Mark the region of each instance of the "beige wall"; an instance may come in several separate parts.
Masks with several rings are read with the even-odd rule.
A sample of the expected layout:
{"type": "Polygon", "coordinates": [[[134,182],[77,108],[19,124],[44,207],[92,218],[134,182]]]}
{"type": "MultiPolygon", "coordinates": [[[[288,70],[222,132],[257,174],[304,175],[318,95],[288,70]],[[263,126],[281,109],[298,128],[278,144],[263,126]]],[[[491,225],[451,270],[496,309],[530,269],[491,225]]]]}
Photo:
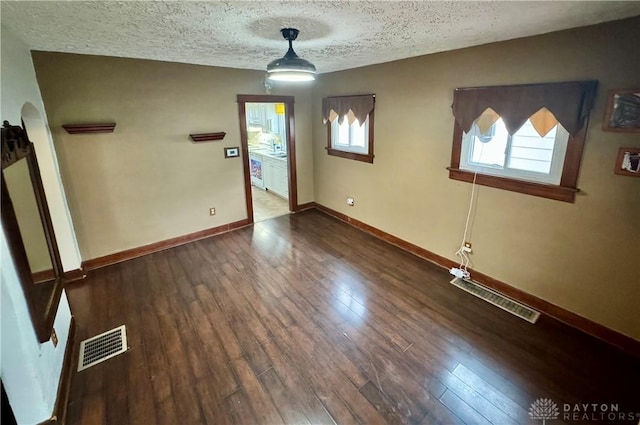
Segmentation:
{"type": "Polygon", "coordinates": [[[620,146],[640,147],[640,135],[601,132],[601,122],[606,94],[610,88],[640,87],[640,18],[603,25],[500,43],[322,75],[315,87],[313,100],[315,195],[318,202],[452,260],[462,238],[471,189],[470,184],[449,179],[446,168],[450,163],[453,123],[451,111],[452,93],[456,87],[595,79],[600,81],[598,97],[591,118],[578,186],[582,191],[572,204],[480,186],[470,239],[474,245],[473,267],[477,270],[625,334],[640,340],[640,274],[638,267],[640,256],[640,179],[615,175],[613,171],[617,151],[620,146]],[[373,165],[326,155],[326,129],[321,123],[321,100],[323,96],[374,92],[377,96],[375,130],[375,161],[373,165]],[[354,196],[355,207],[347,207],[346,196],[354,196]]]}
{"type": "MultiPolygon", "coordinates": [[[[85,260],[245,219],[246,215],[242,158],[224,159],[224,146],[240,146],[237,94],[264,94],[263,72],[108,57],[32,52],[35,66],[60,162],[61,170],[82,256],[85,260]],[[111,134],[69,135],[60,127],[63,123],[117,122],[115,132],[111,134]],[[228,133],[223,141],[195,144],[190,142],[188,134],[221,131],[228,133]],[[209,216],[209,207],[216,207],[216,216],[209,216]]],[[[313,200],[313,170],[310,115],[310,92],[308,88],[289,90],[285,87],[272,94],[295,95],[296,141],[299,204],[313,200]]]]}

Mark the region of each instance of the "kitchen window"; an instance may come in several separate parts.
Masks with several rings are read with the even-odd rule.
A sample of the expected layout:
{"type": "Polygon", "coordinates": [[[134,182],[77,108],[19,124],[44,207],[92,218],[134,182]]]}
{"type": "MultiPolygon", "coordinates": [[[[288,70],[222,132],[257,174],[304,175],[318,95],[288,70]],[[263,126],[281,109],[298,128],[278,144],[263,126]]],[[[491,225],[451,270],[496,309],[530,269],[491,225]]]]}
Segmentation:
{"type": "Polygon", "coordinates": [[[373,127],[375,99],[375,95],[360,95],[356,96],[342,96],[330,97],[323,99],[324,122],[328,124],[328,138],[327,151],[329,155],[366,162],[373,163],[373,127]]]}
{"type": "Polygon", "coordinates": [[[593,105],[597,81],[573,82],[455,89],[453,111],[455,118],[451,163],[449,178],[507,190],[573,203],[577,189],[577,181],[589,114],[593,105]]]}

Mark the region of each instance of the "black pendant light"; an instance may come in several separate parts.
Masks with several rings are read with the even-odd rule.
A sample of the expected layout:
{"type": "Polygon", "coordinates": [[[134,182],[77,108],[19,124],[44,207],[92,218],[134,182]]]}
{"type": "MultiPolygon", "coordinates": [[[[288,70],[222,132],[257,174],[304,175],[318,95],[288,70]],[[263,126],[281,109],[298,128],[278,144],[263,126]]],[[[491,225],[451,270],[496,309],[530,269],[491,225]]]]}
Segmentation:
{"type": "Polygon", "coordinates": [[[314,65],[308,61],[297,56],[292,47],[292,41],[296,39],[300,31],[294,28],[283,28],[281,31],[282,35],[289,43],[289,48],[284,57],[274,60],[267,65],[268,78],[271,80],[282,81],[311,81],[315,79],[316,69],[314,65]]]}

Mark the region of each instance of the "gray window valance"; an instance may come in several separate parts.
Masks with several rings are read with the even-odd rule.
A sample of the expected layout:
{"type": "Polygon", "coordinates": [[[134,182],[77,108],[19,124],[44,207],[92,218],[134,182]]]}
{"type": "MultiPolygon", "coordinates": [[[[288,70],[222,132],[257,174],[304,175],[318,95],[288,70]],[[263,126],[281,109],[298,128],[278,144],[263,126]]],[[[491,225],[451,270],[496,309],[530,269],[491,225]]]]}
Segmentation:
{"type": "Polygon", "coordinates": [[[546,108],[565,129],[571,134],[576,134],[585,124],[593,105],[597,88],[597,80],[536,84],[466,88],[457,88],[454,92],[454,98],[452,109],[456,121],[463,131],[469,132],[474,122],[489,108],[502,118],[509,133],[514,134],[528,119],[542,108],[546,108]]]}
{"type": "Polygon", "coordinates": [[[369,94],[367,95],[339,96],[329,97],[323,98],[323,123],[332,122],[338,117],[339,123],[343,122],[345,115],[351,125],[355,119],[362,125],[366,119],[368,114],[375,108],[375,94],[369,94]]]}

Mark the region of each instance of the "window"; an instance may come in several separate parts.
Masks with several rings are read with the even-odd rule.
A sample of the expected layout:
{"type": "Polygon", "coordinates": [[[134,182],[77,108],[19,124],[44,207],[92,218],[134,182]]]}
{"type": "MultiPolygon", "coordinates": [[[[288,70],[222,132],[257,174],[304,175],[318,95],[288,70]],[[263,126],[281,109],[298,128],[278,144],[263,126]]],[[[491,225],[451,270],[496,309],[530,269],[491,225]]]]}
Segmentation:
{"type": "Polygon", "coordinates": [[[324,122],[328,124],[328,136],[327,153],[331,155],[365,162],[373,163],[373,130],[375,95],[363,95],[361,96],[347,96],[331,97],[323,99],[324,122]]]}
{"type": "Polygon", "coordinates": [[[449,178],[502,189],[569,202],[574,201],[578,176],[589,113],[592,107],[597,85],[596,81],[575,82],[455,89],[453,111],[455,119],[451,164],[449,168],[449,178]]]}
{"type": "Polygon", "coordinates": [[[529,119],[513,136],[509,134],[501,117],[491,127],[489,131],[482,135],[477,124],[473,125],[470,132],[463,134],[462,149],[460,160],[460,169],[492,175],[543,183],[559,185],[561,177],[569,134],[560,124],[555,125],[545,136],[540,136],[529,119]]]}
{"type": "Polygon", "coordinates": [[[346,116],[341,124],[338,118],[331,123],[331,148],[349,152],[353,152],[368,155],[369,118],[361,125],[357,119],[350,125],[346,116]]]}

